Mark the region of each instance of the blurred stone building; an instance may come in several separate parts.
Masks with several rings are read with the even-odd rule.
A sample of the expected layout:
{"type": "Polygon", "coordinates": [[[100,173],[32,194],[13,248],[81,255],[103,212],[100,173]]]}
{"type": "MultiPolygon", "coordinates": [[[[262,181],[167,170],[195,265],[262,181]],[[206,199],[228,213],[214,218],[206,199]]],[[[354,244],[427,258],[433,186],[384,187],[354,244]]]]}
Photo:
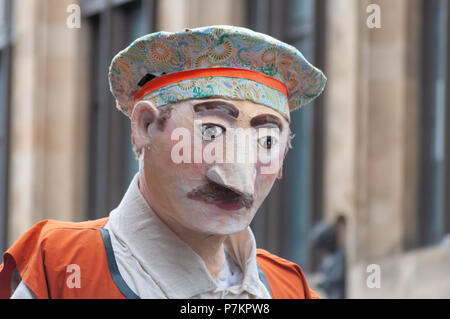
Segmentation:
{"type": "Polygon", "coordinates": [[[310,243],[310,230],[319,221],[332,224],[339,220],[338,239],[346,259],[346,298],[450,298],[450,239],[450,123],[449,100],[450,6],[446,0],[100,0],[0,0],[0,251],[4,250],[32,225],[43,218],[78,221],[106,216],[119,202],[137,168],[131,148],[129,121],[116,110],[108,87],[107,72],[112,57],[139,36],[158,30],[175,31],[190,27],[218,24],[230,24],[244,26],[272,35],[299,48],[309,60],[325,71],[328,81],[325,93],[313,103],[292,114],[292,128],[296,136],[285,164],[283,179],[277,183],[252,224],[259,246],[298,263],[313,277],[319,262],[310,243]],[[77,11],[73,4],[80,5],[81,28],[69,28],[77,11]],[[370,284],[374,274],[370,265],[379,265],[379,288],[370,284]],[[370,28],[368,22],[379,8],[380,28],[370,28]]]}

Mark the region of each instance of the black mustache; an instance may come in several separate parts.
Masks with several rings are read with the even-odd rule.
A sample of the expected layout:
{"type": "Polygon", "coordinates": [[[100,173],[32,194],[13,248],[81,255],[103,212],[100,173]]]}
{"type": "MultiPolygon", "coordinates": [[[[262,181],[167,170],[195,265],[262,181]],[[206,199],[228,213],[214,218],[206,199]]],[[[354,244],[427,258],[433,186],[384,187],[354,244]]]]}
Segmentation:
{"type": "Polygon", "coordinates": [[[209,203],[214,202],[224,202],[232,204],[238,204],[243,206],[249,209],[253,204],[254,198],[250,195],[243,195],[236,192],[228,188],[222,186],[216,183],[210,182],[193,190],[187,194],[188,198],[196,200],[202,200],[209,203]]]}

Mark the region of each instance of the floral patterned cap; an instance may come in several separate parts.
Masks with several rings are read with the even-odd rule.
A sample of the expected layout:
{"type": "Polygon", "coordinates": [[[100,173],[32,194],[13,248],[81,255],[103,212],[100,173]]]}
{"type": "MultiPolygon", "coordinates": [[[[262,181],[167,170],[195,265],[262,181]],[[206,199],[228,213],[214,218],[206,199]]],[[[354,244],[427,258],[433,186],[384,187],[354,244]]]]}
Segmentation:
{"type": "Polygon", "coordinates": [[[109,74],[110,90],[116,99],[118,108],[130,118],[135,104],[138,100],[150,100],[156,107],[188,99],[212,97],[223,97],[240,100],[249,100],[272,108],[280,112],[288,121],[290,112],[310,102],[323,91],[327,79],[321,71],[310,64],[296,48],[264,34],[255,32],[245,28],[230,26],[208,26],[175,33],[165,32],[152,33],[136,40],[114,58],[111,64],[109,74]]]}

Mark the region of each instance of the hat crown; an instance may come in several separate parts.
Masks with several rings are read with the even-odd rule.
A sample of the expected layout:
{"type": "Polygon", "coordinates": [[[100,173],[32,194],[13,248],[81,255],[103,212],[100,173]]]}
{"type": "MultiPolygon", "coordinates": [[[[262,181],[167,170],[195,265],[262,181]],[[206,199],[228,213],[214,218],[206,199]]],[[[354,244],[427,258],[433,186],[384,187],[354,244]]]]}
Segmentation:
{"type": "Polygon", "coordinates": [[[120,109],[130,117],[133,106],[133,97],[140,89],[139,83],[148,73],[154,76],[198,69],[217,68],[232,68],[256,71],[278,80],[286,85],[289,93],[289,107],[291,111],[310,102],[322,92],[326,82],[326,78],[321,71],[310,64],[296,48],[267,35],[250,30],[246,28],[223,25],[217,25],[185,30],[175,33],[162,31],[143,36],[135,41],[113,59],[109,74],[110,87],[120,109]]]}

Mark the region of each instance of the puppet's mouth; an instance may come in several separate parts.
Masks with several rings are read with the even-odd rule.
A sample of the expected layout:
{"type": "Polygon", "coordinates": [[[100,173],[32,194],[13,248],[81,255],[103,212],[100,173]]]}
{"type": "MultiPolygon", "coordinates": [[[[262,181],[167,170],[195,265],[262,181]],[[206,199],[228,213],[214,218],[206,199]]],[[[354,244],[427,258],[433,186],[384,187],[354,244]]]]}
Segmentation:
{"type": "Polygon", "coordinates": [[[244,207],[243,205],[239,204],[227,203],[220,202],[216,203],[211,203],[218,207],[225,210],[233,211],[238,210],[244,207]]]}
{"type": "Polygon", "coordinates": [[[248,209],[252,207],[253,203],[253,196],[245,196],[237,193],[227,188],[212,182],[210,182],[193,190],[187,194],[187,197],[194,200],[202,201],[207,203],[212,204],[222,209],[227,210],[238,210],[244,207],[248,209]]]}

